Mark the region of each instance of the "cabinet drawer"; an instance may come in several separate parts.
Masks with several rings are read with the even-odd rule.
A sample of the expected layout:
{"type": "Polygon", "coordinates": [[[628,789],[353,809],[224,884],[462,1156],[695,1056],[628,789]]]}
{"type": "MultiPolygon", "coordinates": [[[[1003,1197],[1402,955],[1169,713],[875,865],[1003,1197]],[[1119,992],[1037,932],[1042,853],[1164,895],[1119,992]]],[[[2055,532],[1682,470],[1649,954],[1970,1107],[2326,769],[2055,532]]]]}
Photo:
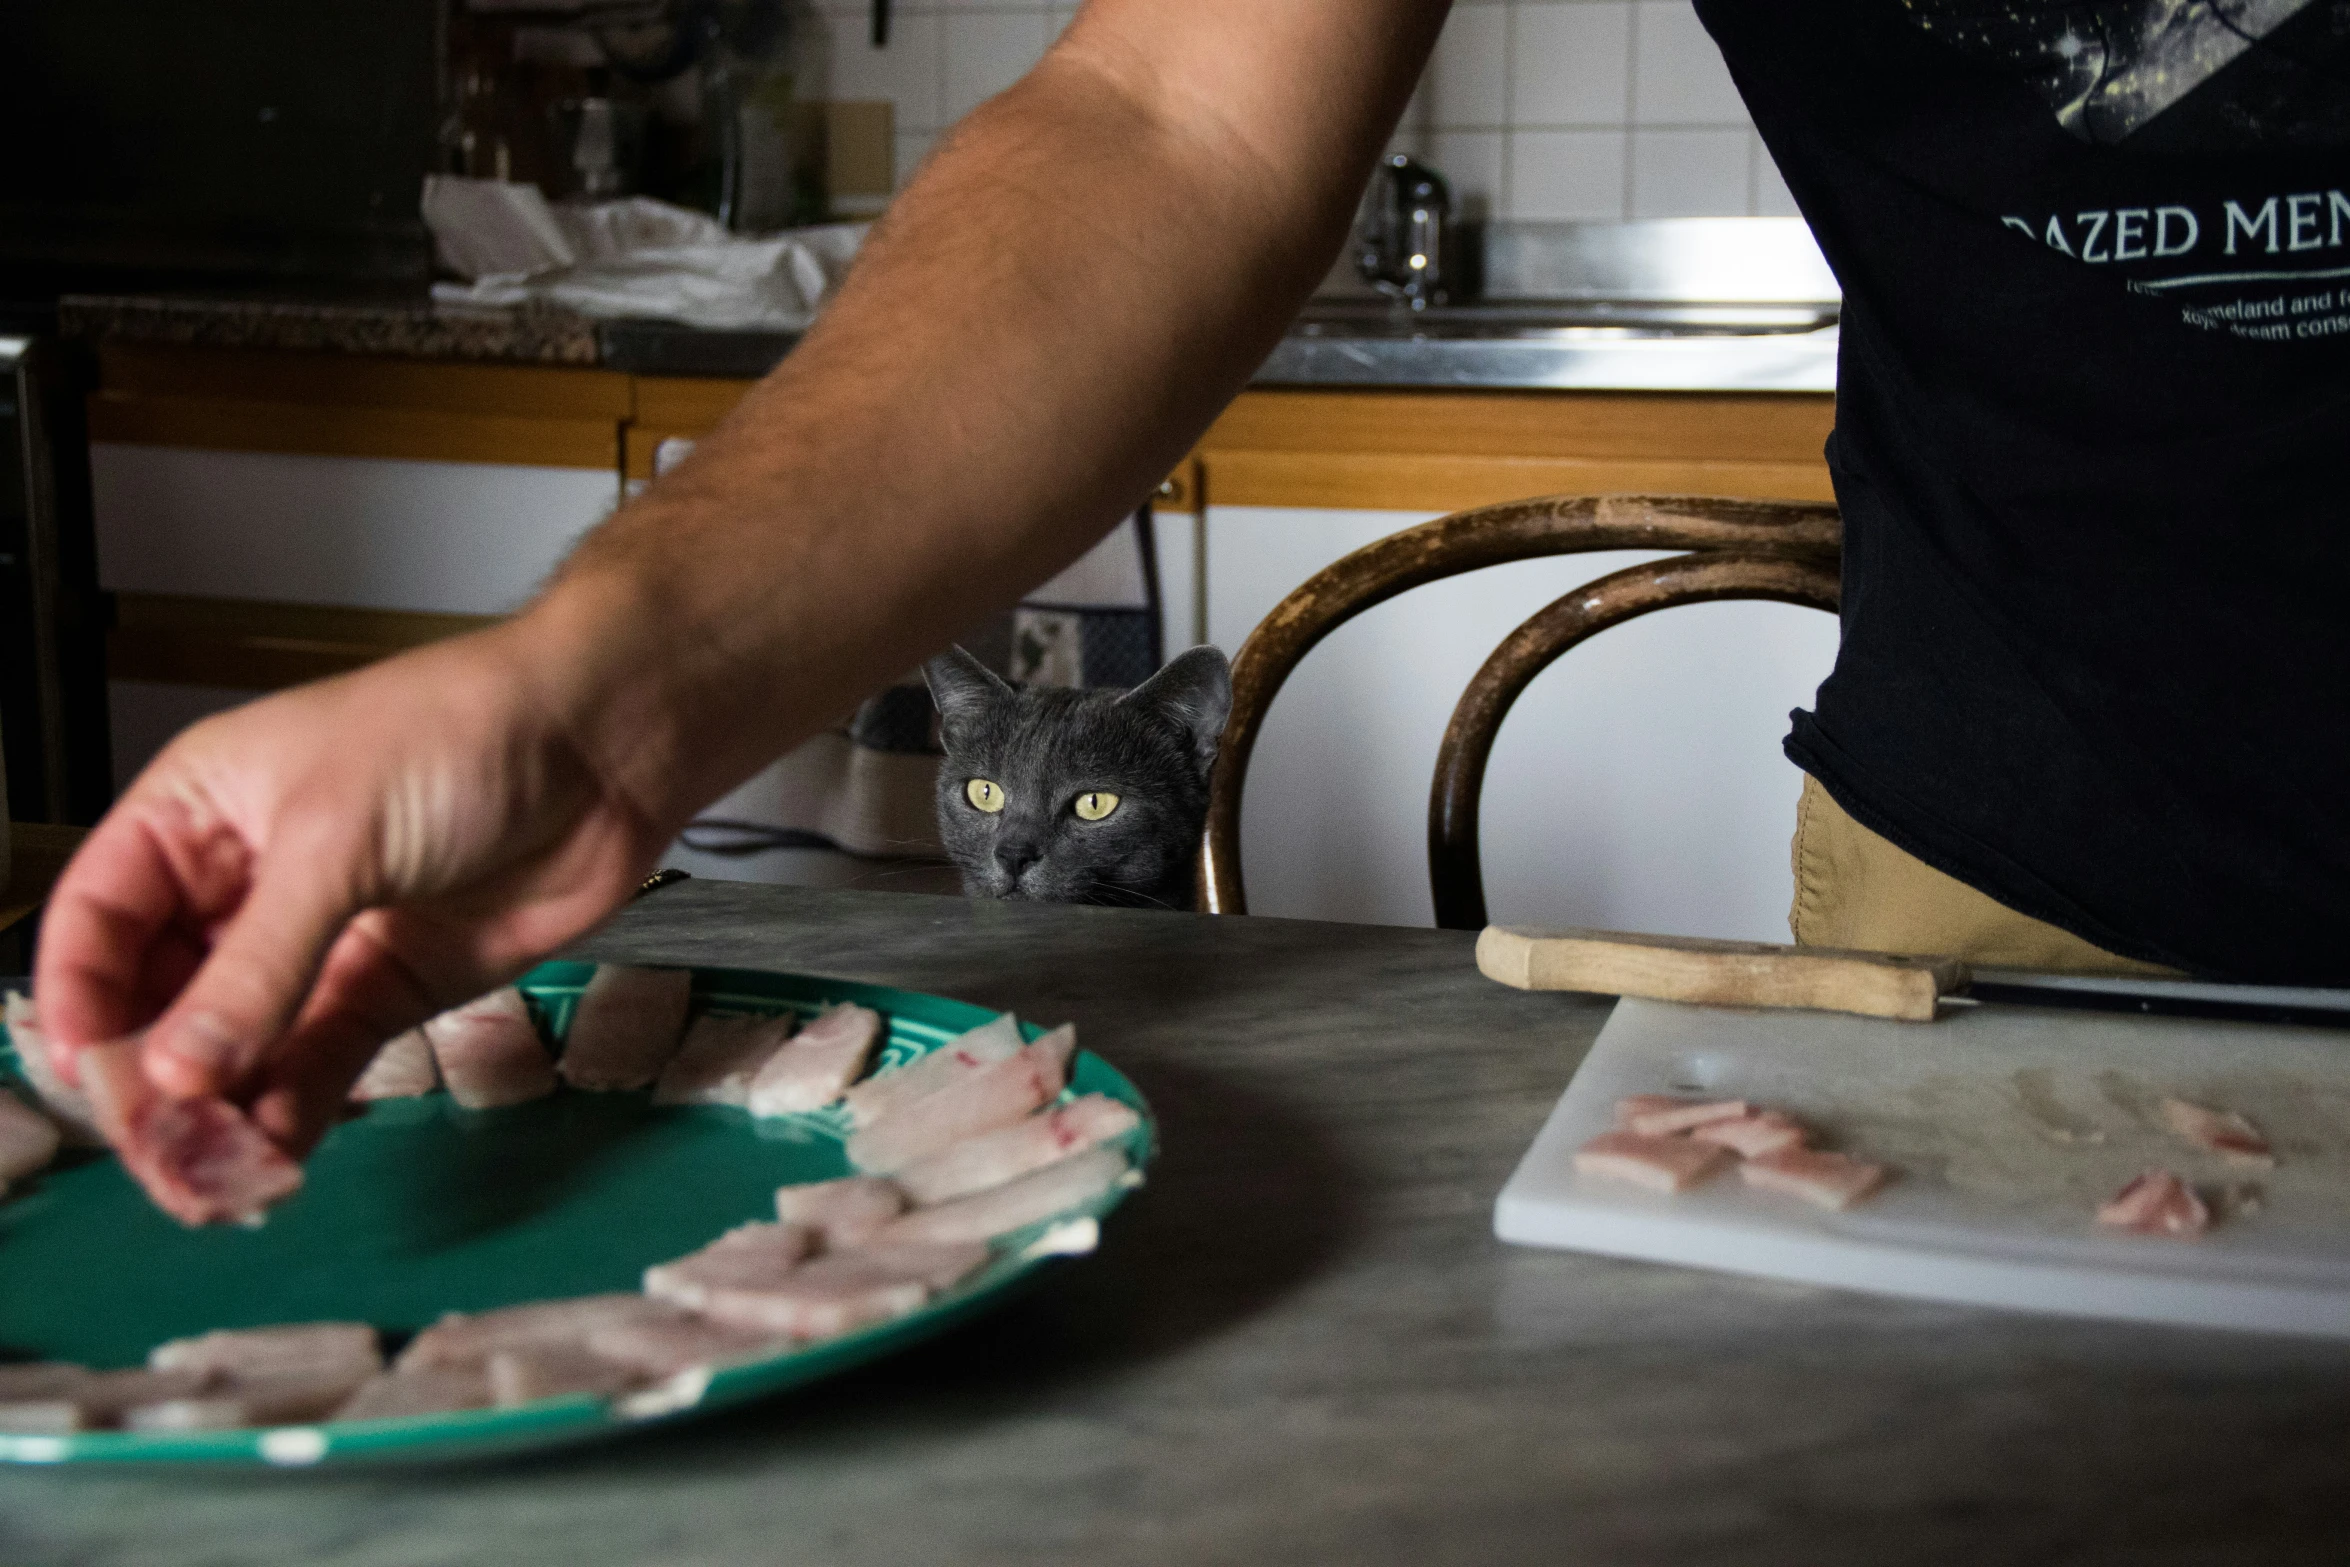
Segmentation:
{"type": "Polygon", "coordinates": [[[480,615],[506,613],[528,596],[583,532],[612,510],[619,494],[616,473],[604,470],[190,449],[100,442],[91,451],[100,580],[107,590],[480,615]]]}

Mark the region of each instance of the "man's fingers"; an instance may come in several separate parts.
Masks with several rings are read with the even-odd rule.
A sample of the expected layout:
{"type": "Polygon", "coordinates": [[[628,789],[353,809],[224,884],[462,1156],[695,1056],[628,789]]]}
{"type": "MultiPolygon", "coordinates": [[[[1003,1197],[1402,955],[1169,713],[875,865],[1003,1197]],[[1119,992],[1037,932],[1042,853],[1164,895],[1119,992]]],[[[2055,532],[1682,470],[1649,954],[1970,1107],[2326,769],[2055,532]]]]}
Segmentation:
{"type": "Polygon", "coordinates": [[[346,862],[334,846],[282,842],[265,854],[250,892],[184,990],[148,1032],[145,1060],[149,1075],[164,1091],[181,1096],[228,1093],[245,1080],[288,1028],[307,997],[326,954],[356,909],[346,862]]]}
{"type": "Polygon", "coordinates": [[[69,1082],[79,1082],[71,1057],[79,1047],[124,1036],[148,1024],[192,970],[189,958],[192,944],[181,924],[193,917],[189,892],[151,822],[137,812],[118,811],[102,822],[72,860],[47,903],[38,953],[35,989],[55,1064],[69,1082]],[[165,973],[154,973],[159,956],[165,973]]]}

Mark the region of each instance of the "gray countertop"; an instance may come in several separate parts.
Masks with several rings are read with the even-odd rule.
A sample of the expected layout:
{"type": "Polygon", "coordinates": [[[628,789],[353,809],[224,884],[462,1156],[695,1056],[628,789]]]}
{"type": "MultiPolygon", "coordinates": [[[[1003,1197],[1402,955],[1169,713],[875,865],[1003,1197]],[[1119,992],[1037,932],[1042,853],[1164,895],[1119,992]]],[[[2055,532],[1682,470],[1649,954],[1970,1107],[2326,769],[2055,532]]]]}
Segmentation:
{"type": "Polygon", "coordinates": [[[1072,1019],[1153,1101],[1165,1145],[1150,1186],[1108,1224],[1104,1247],[1006,1308],[889,1362],[739,1412],[563,1454],[461,1470],[294,1475],[0,1471],[0,1561],[12,1567],[300,1562],[316,1567],[844,1562],[1713,1563],[2338,1562],[2350,1445],[2350,1346],[2102,1324],[1890,1301],[1500,1245],[1488,1230],[1492,1199],[1606,1014],[1600,1001],[1514,993],[1479,978],[1466,934],[689,882],[636,906],[585,948],[601,956],[799,969],[954,994],[1044,1020],[1072,1019]]]}
{"type": "MultiPolygon", "coordinates": [[[[419,293],[328,298],[261,296],[67,295],[60,302],[60,319],[67,334],[98,341],[394,355],[452,361],[590,365],[641,375],[756,378],[776,365],[798,340],[793,333],[714,331],[649,320],[596,321],[553,308],[504,309],[436,304],[419,293]]],[[[1837,330],[1676,336],[1577,329],[1512,337],[1427,335],[1395,330],[1359,335],[1335,334],[1306,322],[1285,337],[1252,379],[1252,385],[1499,389],[1829,392],[1834,388],[1837,330]]]]}

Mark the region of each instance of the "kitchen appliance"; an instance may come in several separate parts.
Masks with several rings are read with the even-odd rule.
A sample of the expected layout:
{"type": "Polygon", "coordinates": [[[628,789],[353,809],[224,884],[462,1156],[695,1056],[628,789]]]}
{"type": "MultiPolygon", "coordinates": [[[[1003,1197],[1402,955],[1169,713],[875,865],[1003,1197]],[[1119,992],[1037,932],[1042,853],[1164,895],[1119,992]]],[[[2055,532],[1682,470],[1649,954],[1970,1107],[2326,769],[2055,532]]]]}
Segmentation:
{"type": "Polygon", "coordinates": [[[2350,1338],[2350,1056],[2336,1035],[2312,1029],[2003,1007],[1972,1008],[1932,1027],[1831,1013],[1720,1008],[1623,999],[1495,1205],[1501,1239],[1873,1292],[2086,1316],[2350,1338]],[[1880,1194],[1839,1213],[1745,1186],[1732,1171],[1675,1196],[1577,1174],[1574,1150],[1611,1126],[1618,1098],[1657,1091],[1741,1099],[1791,1112],[1835,1148],[1894,1168],[1880,1194]],[[2198,1188],[2217,1216],[2210,1231],[2191,1241],[2118,1232],[2095,1222],[2096,1208],[2147,1166],[2169,1167],[2198,1188]],[[2275,1148],[2275,1168],[2249,1168],[2191,1148],[2167,1129],[2158,1106],[2168,1096],[2247,1115],[2275,1148]]]}
{"type": "Polygon", "coordinates": [[[93,823],[112,797],[104,673],[105,608],[97,586],[86,447],[81,414],[85,384],[70,346],[40,331],[46,311],[0,309],[0,731],[6,734],[7,815],[18,822],[93,823]]]}
{"type": "Polygon", "coordinates": [[[1357,233],[1357,271],[1365,282],[1414,311],[1446,302],[1456,290],[1457,236],[1453,224],[1449,187],[1440,174],[1403,154],[1387,156],[1375,171],[1357,233]]]}

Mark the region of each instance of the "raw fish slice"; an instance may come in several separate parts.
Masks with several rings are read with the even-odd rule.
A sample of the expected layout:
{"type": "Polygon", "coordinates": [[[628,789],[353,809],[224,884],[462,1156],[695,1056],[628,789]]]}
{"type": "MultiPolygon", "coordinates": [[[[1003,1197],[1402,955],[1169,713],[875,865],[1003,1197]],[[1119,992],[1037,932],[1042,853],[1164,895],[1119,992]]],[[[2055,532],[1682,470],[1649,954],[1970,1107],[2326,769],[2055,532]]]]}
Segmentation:
{"type": "Polygon", "coordinates": [[[349,1091],[349,1099],[364,1102],[429,1094],[439,1086],[439,1075],[430,1042],[421,1027],[405,1032],[384,1045],[349,1091]]]}
{"type": "Polygon", "coordinates": [[[2160,1108],[2168,1128],[2194,1147],[2226,1157],[2230,1162],[2255,1167],[2273,1167],[2276,1162],[2269,1142],[2247,1118],[2234,1111],[2217,1111],[2175,1098],[2163,1099],[2160,1108]]]}
{"type": "Polygon", "coordinates": [[[0,1432],[67,1432],[115,1426],[133,1408],[166,1400],[193,1397],[205,1391],[217,1380],[205,1373],[187,1371],[157,1372],[141,1368],[107,1372],[90,1372],[68,1380],[47,1395],[17,1397],[0,1403],[0,1432]]]}
{"type": "Polygon", "coordinates": [[[347,1366],[339,1371],[283,1373],[233,1379],[212,1391],[142,1403],[125,1411],[121,1423],[129,1429],[156,1430],[220,1429],[308,1422],[322,1419],[341,1407],[376,1372],[347,1366]]]}
{"type": "Polygon", "coordinates": [[[984,1241],[1065,1212],[1094,1200],[1129,1175],[1129,1165],[1117,1149],[1096,1147],[1046,1166],[1005,1184],[932,1207],[919,1208],[890,1224],[879,1233],[876,1243],[984,1241]]]}
{"type": "Polygon", "coordinates": [[[1139,1117],[1127,1106],[1102,1094],[1091,1094],[989,1133],[960,1142],[897,1173],[896,1182],[916,1204],[934,1204],[997,1186],[1130,1131],[1139,1124],[1139,1117]]]}
{"type": "Polygon", "coordinates": [[[95,1374],[81,1365],[61,1362],[32,1362],[26,1363],[0,1364],[0,1402],[46,1397],[63,1391],[95,1374]]]}
{"type": "Polygon", "coordinates": [[[525,1102],[551,1093],[557,1085],[554,1066],[539,1039],[520,991],[509,985],[430,1020],[425,1027],[443,1081],[454,1102],[467,1109],[491,1109],[525,1102]]]}
{"type": "Polygon", "coordinates": [[[678,1050],[690,1001],[691,971],[600,964],[579,997],[570,1021],[560,1071],[572,1087],[594,1091],[636,1090],[653,1083],[678,1050]]]}
{"type": "Polygon", "coordinates": [[[1741,1118],[1749,1113],[1748,1104],[1740,1100],[1698,1101],[1664,1095],[1633,1095],[1619,1101],[1615,1113],[1617,1125],[1622,1129],[1648,1136],[1663,1136],[1686,1131],[1713,1122],[1741,1118]]]}
{"type": "Polygon", "coordinates": [[[62,1434],[82,1429],[82,1413],[71,1397],[72,1390],[95,1375],[79,1365],[45,1362],[0,1366],[0,1433],[25,1434],[62,1434]]]}
{"type": "Polygon", "coordinates": [[[939,1090],[889,1110],[877,1123],[851,1135],[845,1148],[852,1163],[865,1172],[894,1173],[966,1139],[1007,1126],[1054,1099],[1063,1090],[1075,1041],[1074,1028],[1064,1025],[1008,1058],[961,1074],[939,1090]]]}
{"type": "Polygon", "coordinates": [[[368,1380],[343,1404],[330,1417],[338,1421],[392,1419],[489,1407],[492,1396],[486,1369],[477,1365],[384,1372],[368,1380]]]}
{"type": "Polygon", "coordinates": [[[1669,1193],[1678,1193],[1710,1177],[1730,1157],[1726,1149],[1678,1136],[1645,1134],[1623,1129],[1600,1134],[1582,1146],[1573,1157],[1578,1173],[1622,1181],[1669,1193]]]}
{"type": "Polygon", "coordinates": [[[899,1068],[853,1086],[843,1096],[852,1128],[868,1127],[886,1114],[950,1085],[963,1076],[1014,1056],[1024,1047],[1017,1020],[1007,1012],[899,1068]]]}
{"type": "Polygon", "coordinates": [[[2151,1167],[2133,1179],[2097,1211],[2098,1222],[2134,1233],[2190,1239],[2207,1230],[2211,1214],[2200,1196],[2173,1172],[2151,1167]]]}
{"type": "Polygon", "coordinates": [[[882,1034],[883,1019],[876,1011],[849,1003],[833,1006],[804,1027],[761,1068],[750,1087],[748,1107],[754,1116],[770,1116],[814,1110],[840,1099],[864,1071],[882,1034]]]}
{"type": "Polygon", "coordinates": [[[866,1325],[904,1315],[981,1266],[990,1254],[983,1244],[877,1244],[819,1257],[761,1284],[732,1285],[711,1290],[705,1312],[710,1318],[743,1328],[806,1339],[830,1338],[866,1325]]]}
{"type": "Polygon", "coordinates": [[[49,1118],[23,1103],[5,1088],[0,1088],[0,1189],[46,1167],[62,1142],[59,1129],[49,1118]]]}
{"type": "Polygon", "coordinates": [[[816,1250],[816,1233],[802,1226],[779,1223],[751,1223],[738,1226],[694,1253],[647,1269],[642,1283],[647,1296],[690,1310],[704,1311],[715,1292],[726,1289],[763,1287],[778,1281],[816,1250]]]}
{"type": "Polygon", "coordinates": [[[415,1336],[394,1363],[399,1373],[453,1367],[481,1368],[488,1356],[496,1350],[581,1340],[592,1332],[615,1324],[674,1319],[681,1314],[674,1308],[633,1293],[612,1293],[529,1303],[477,1313],[450,1313],[415,1336]]]}
{"type": "Polygon", "coordinates": [[[1774,1110],[1758,1110],[1738,1118],[1708,1122],[1693,1128],[1688,1135],[1695,1141],[1725,1147],[1742,1158],[1754,1158],[1788,1149],[1803,1147],[1808,1137],[1806,1129],[1791,1117],[1774,1110]]]}
{"type": "Polygon", "coordinates": [[[159,1344],[148,1353],[149,1369],[210,1371],[236,1378],[350,1376],[351,1386],[383,1368],[378,1332],[371,1324],[352,1322],[318,1322],[238,1330],[221,1330],[159,1344]]]}
{"type": "Polygon", "coordinates": [[[21,1073],[40,1101],[41,1108],[58,1124],[68,1141],[80,1146],[103,1146],[106,1140],[85,1092],[65,1084],[57,1075],[39,1026],[36,1004],[20,992],[7,992],[0,1020],[4,1020],[21,1073]]]}
{"type": "Polygon", "coordinates": [[[681,1317],[673,1321],[621,1324],[595,1330],[584,1340],[587,1351],[650,1380],[661,1380],[696,1366],[716,1366],[773,1356],[794,1348],[796,1340],[769,1332],[741,1329],[701,1318],[681,1317]]]}
{"type": "Polygon", "coordinates": [[[501,1409],[544,1399],[583,1394],[609,1398],[641,1384],[641,1375],[630,1367],[596,1355],[579,1343],[555,1343],[494,1351],[486,1365],[493,1404],[501,1409]]]}
{"type": "Polygon", "coordinates": [[[785,1044],[796,1019],[789,1013],[776,1016],[698,1017],[687,1030],[683,1044],[660,1075],[652,1100],[658,1104],[715,1104],[741,1107],[747,1104],[754,1078],[785,1044]]]}
{"type": "Polygon", "coordinates": [[[303,1171],[231,1104],[217,1098],[170,1099],[152,1087],[140,1065],[140,1045],[135,1039],[85,1048],[76,1061],[101,1124],[124,1164],[160,1208],[189,1227],[224,1221],[258,1223],[268,1207],[301,1188],[303,1171]]]}
{"type": "Polygon", "coordinates": [[[884,1177],[859,1176],[778,1188],[776,1195],[777,1217],[783,1223],[806,1227],[819,1233],[825,1251],[840,1250],[860,1244],[908,1208],[908,1196],[898,1184],[884,1177]]]}
{"type": "Polygon", "coordinates": [[[1739,1167],[1742,1178],[1751,1187],[1790,1194],[1825,1208],[1842,1210],[1876,1190],[1888,1176],[1884,1166],[1856,1160],[1842,1154],[1794,1148],[1749,1159],[1739,1167]]]}

